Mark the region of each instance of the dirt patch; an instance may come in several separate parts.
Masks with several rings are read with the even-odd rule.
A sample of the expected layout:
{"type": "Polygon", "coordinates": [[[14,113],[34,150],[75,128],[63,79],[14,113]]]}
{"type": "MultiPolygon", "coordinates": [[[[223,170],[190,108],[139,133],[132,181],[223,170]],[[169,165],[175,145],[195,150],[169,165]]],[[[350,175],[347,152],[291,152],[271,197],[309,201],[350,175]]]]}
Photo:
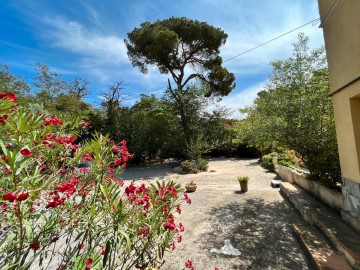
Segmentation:
{"type": "Polygon", "coordinates": [[[251,159],[215,159],[209,161],[209,172],[204,173],[183,175],[173,173],[171,165],[154,165],[141,168],[129,168],[123,175],[124,180],[140,179],[150,181],[163,178],[168,179],[174,179],[183,185],[193,180],[198,186],[197,191],[188,195],[192,200],[192,205],[183,205],[183,211],[177,220],[185,225],[186,230],[183,236],[183,242],[178,244],[174,252],[167,255],[165,264],[162,269],[171,270],[182,269],[186,260],[194,261],[195,269],[202,270],[212,269],[216,266],[223,270],[238,269],[308,269],[304,256],[292,233],[291,224],[303,221],[299,215],[280,194],[278,189],[272,188],[270,184],[271,180],[276,179],[276,175],[268,172],[259,166],[257,160],[251,159]],[[221,249],[226,239],[230,240],[231,245],[242,253],[238,256],[234,256],[212,253],[210,249],[221,249]],[[248,193],[241,193],[239,184],[236,180],[237,175],[245,175],[250,177],[248,185],[249,189],[248,193]]]}

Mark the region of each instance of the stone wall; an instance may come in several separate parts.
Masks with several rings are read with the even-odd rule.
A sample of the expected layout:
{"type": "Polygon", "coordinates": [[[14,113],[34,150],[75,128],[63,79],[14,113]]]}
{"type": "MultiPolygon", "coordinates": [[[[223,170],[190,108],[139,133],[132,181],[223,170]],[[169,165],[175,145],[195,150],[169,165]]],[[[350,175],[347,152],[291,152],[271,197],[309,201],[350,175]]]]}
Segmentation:
{"type": "Polygon", "coordinates": [[[304,177],[302,173],[300,173],[295,170],[285,166],[277,165],[276,171],[279,176],[285,181],[295,184],[312,194],[325,204],[329,206],[336,211],[340,213],[343,208],[343,200],[341,194],[329,189],[317,182],[309,180],[304,177]]]}

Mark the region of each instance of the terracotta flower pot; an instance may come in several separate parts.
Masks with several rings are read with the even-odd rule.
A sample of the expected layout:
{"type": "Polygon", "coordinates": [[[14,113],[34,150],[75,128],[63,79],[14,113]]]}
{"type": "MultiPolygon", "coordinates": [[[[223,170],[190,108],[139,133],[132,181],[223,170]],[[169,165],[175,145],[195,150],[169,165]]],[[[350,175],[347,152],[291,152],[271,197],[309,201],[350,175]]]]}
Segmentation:
{"type": "Polygon", "coordinates": [[[186,192],[192,192],[196,191],[197,185],[194,183],[187,183],[185,186],[186,192]]]}
{"type": "Polygon", "coordinates": [[[240,182],[241,191],[243,192],[247,192],[248,190],[248,182],[240,182]]]}

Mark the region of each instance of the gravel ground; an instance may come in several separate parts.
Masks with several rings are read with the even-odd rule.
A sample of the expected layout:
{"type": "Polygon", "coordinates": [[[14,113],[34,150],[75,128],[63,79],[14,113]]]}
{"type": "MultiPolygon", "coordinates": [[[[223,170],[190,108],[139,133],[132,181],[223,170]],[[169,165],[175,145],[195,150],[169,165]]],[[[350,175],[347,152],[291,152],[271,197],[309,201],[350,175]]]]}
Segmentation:
{"type": "Polygon", "coordinates": [[[276,175],[268,172],[261,168],[255,159],[214,159],[209,161],[209,171],[197,174],[188,174],[184,175],[173,173],[170,165],[155,165],[143,167],[130,167],[121,175],[124,180],[140,179],[151,181],[159,178],[174,179],[183,185],[193,180],[198,186],[197,191],[188,195],[192,200],[192,204],[182,206],[183,212],[176,221],[183,223],[186,229],[182,240],[173,253],[167,255],[166,262],[162,268],[166,270],[174,270],[183,269],[186,260],[191,260],[197,270],[215,269],[216,265],[220,270],[243,269],[309,269],[299,245],[292,233],[291,224],[303,221],[299,215],[280,194],[278,188],[272,188],[270,184],[271,180],[276,179],[276,175]],[[231,245],[242,253],[238,256],[233,256],[209,252],[214,248],[219,249],[223,246],[226,239],[230,240],[231,245]],[[247,175],[250,179],[248,185],[249,191],[241,194],[239,184],[235,177],[239,175],[247,175]]]}

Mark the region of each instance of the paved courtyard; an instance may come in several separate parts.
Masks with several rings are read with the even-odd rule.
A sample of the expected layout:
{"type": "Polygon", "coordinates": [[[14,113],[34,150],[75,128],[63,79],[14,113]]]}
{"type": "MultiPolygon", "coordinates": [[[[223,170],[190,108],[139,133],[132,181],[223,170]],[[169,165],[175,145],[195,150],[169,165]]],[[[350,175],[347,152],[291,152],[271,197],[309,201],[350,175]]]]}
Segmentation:
{"type": "Polygon", "coordinates": [[[143,167],[130,167],[121,175],[124,180],[140,179],[153,181],[159,177],[176,180],[183,185],[193,180],[198,186],[197,191],[188,195],[192,200],[192,204],[182,206],[183,211],[177,220],[183,223],[186,229],[182,241],[172,254],[167,255],[165,264],[162,269],[169,270],[183,269],[185,260],[191,260],[197,270],[215,269],[215,265],[223,270],[240,269],[308,269],[304,256],[292,232],[291,224],[303,221],[300,216],[279,193],[279,189],[270,187],[271,180],[275,179],[276,175],[261,168],[256,159],[215,159],[209,161],[209,172],[194,174],[175,174],[170,165],[155,165],[143,167]],[[230,240],[230,244],[241,253],[237,256],[227,255],[210,251],[221,249],[224,245],[225,240],[230,240]],[[241,194],[239,184],[235,178],[239,175],[249,175],[249,191],[241,194]]]}

